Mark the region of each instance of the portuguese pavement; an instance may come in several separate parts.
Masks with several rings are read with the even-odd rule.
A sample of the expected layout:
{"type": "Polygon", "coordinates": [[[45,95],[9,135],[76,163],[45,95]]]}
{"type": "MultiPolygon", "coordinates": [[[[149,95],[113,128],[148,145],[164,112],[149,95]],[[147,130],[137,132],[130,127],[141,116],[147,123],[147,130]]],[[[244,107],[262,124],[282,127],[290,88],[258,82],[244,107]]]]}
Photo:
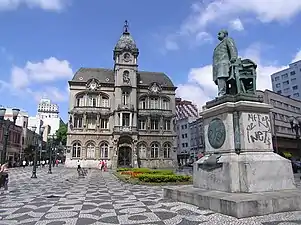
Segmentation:
{"type": "Polygon", "coordinates": [[[78,178],[77,174],[75,169],[67,169],[63,167],[58,167],[53,169],[53,174],[47,174],[47,168],[37,170],[38,179],[31,179],[31,168],[21,168],[11,169],[10,174],[10,192],[4,195],[0,195],[0,225],[12,224],[37,225],[59,225],[63,224],[70,225],[113,225],[117,224],[130,225],[136,224],[153,225],[212,225],[216,224],[227,225],[237,225],[241,224],[252,225],[278,225],[301,224],[301,212],[291,212],[237,220],[238,219],[212,212],[212,211],[199,209],[198,207],[183,203],[162,199],[162,188],[157,186],[155,187],[126,184],[118,180],[109,172],[102,173],[98,170],[90,170],[85,178],[78,178]]]}

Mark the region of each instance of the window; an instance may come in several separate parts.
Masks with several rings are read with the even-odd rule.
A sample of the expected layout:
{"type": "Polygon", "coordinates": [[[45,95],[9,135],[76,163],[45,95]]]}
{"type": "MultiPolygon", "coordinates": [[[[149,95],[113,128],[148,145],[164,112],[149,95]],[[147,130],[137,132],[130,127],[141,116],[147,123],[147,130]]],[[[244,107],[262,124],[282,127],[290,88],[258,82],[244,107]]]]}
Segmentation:
{"type": "Polygon", "coordinates": [[[280,78],[284,79],[288,78],[288,74],[286,73],[280,76],[282,77],[280,78]]]}
{"type": "Polygon", "coordinates": [[[142,130],[146,130],[146,120],[144,119],[140,119],[139,122],[139,129],[142,130]]]}
{"type": "Polygon", "coordinates": [[[296,85],[292,87],[293,90],[297,90],[298,89],[298,85],[296,85]]]}
{"type": "Polygon", "coordinates": [[[276,88],[280,88],[280,83],[277,83],[276,86],[276,88]]]}
{"type": "Polygon", "coordinates": [[[108,129],[109,128],[108,124],[109,126],[109,119],[105,118],[102,118],[100,122],[100,128],[103,129],[108,129]]]}
{"type": "Polygon", "coordinates": [[[140,99],[139,106],[140,109],[146,109],[147,108],[146,105],[146,99],[144,98],[142,99],[140,99]]]}
{"type": "Polygon", "coordinates": [[[280,90],[276,92],[279,94],[281,94],[283,92],[280,90]]]}
{"type": "Polygon", "coordinates": [[[167,99],[163,99],[162,102],[162,109],[167,110],[169,110],[169,100],[167,99]]]}
{"type": "Polygon", "coordinates": [[[88,97],[88,106],[93,107],[97,107],[97,96],[93,95],[92,95],[88,97]]]}
{"type": "Polygon", "coordinates": [[[285,87],[284,92],[289,92],[290,88],[286,88],[285,87]]]}
{"type": "Polygon", "coordinates": [[[76,100],[76,105],[77,107],[84,106],[84,100],[83,96],[79,96],[81,97],[77,97],[76,100]]]}
{"type": "Polygon", "coordinates": [[[290,74],[291,75],[295,75],[297,73],[295,71],[291,71],[290,74]]]}
{"type": "Polygon", "coordinates": [[[150,98],[150,108],[153,109],[158,109],[159,107],[159,99],[154,97],[155,98],[150,98]]]}
{"type": "Polygon", "coordinates": [[[130,125],[130,114],[128,113],[123,113],[121,114],[122,116],[122,126],[129,127],[130,125]]]}
{"type": "Polygon", "coordinates": [[[171,130],[171,121],[169,120],[164,120],[164,125],[163,129],[169,131],[167,130],[171,130]]]}
{"type": "Polygon", "coordinates": [[[95,157],[95,145],[93,143],[89,143],[87,146],[86,158],[87,157],[89,159],[94,159],[95,157]]]}
{"type": "Polygon", "coordinates": [[[293,96],[295,97],[299,97],[299,93],[294,93],[293,96]]]}
{"type": "Polygon", "coordinates": [[[138,150],[139,148],[139,154],[140,158],[146,158],[146,149],[147,149],[145,145],[144,144],[140,144],[138,150]]]}
{"type": "Polygon", "coordinates": [[[170,158],[171,149],[171,145],[169,143],[165,143],[167,144],[164,144],[163,150],[163,154],[164,158],[170,158]]]}
{"type": "Polygon", "coordinates": [[[77,142],[78,143],[74,143],[73,145],[72,152],[72,157],[77,158],[79,158],[81,155],[81,144],[77,142]]]}
{"type": "Polygon", "coordinates": [[[279,76],[277,76],[276,78],[275,76],[275,81],[279,81],[279,76]]]}
{"type": "Polygon", "coordinates": [[[151,130],[158,130],[159,128],[159,119],[151,119],[151,130]]]}
{"type": "Polygon", "coordinates": [[[101,105],[103,107],[109,107],[109,98],[102,96],[101,105]]]}
{"type": "Polygon", "coordinates": [[[96,127],[96,116],[92,115],[88,115],[87,118],[87,128],[90,129],[95,129],[96,127]]]}
{"type": "Polygon", "coordinates": [[[151,146],[151,158],[158,158],[159,156],[159,145],[157,143],[153,143],[151,146]]]}
{"type": "Polygon", "coordinates": [[[80,116],[75,116],[74,119],[74,124],[73,122],[74,128],[82,128],[82,117],[80,116]]]}
{"type": "Polygon", "coordinates": [[[127,105],[129,102],[129,93],[125,91],[123,91],[122,94],[122,103],[123,105],[127,105]]]}
{"type": "Polygon", "coordinates": [[[292,78],[291,81],[292,82],[296,82],[296,78],[292,78]]]}
{"type": "Polygon", "coordinates": [[[283,85],[288,85],[289,83],[288,79],[287,81],[285,81],[284,80],[283,85]]]}
{"type": "Polygon", "coordinates": [[[100,157],[103,158],[108,158],[108,144],[106,143],[102,143],[100,147],[100,157]]]}

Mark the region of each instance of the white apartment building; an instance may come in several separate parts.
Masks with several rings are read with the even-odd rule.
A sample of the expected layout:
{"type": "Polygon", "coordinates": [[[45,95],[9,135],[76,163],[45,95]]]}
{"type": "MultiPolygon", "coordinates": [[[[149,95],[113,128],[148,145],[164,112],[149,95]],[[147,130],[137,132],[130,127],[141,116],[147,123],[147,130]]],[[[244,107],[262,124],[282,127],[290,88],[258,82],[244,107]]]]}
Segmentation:
{"type": "Polygon", "coordinates": [[[272,87],[273,91],[284,96],[295,99],[300,100],[301,100],[301,60],[290,64],[288,68],[277,72],[271,75],[272,87]]]}
{"type": "MultiPolygon", "coordinates": [[[[43,125],[49,125],[51,129],[50,130],[50,135],[55,134],[55,133],[59,128],[62,121],[60,117],[59,116],[59,106],[56,104],[51,102],[51,100],[44,98],[43,97],[38,105],[36,120],[37,125],[40,122],[38,121],[43,121],[43,125]]],[[[33,117],[32,120],[35,120],[33,117]]],[[[38,128],[37,131],[38,132],[39,132],[38,128]]]]}

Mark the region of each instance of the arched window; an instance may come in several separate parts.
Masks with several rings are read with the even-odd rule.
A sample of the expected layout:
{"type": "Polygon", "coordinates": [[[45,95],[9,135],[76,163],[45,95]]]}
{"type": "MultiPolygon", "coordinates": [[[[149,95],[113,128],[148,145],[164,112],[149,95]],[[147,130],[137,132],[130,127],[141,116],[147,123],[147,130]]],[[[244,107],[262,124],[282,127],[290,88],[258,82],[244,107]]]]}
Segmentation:
{"type": "Polygon", "coordinates": [[[140,144],[138,148],[140,158],[146,158],[146,149],[147,149],[145,144],[140,144]]]}
{"type": "Polygon", "coordinates": [[[75,158],[79,158],[81,155],[81,144],[77,142],[73,144],[72,153],[72,157],[75,158]]]}
{"type": "Polygon", "coordinates": [[[95,157],[95,145],[93,143],[89,143],[87,146],[86,151],[86,157],[89,159],[94,159],[95,157]]]}
{"type": "Polygon", "coordinates": [[[168,99],[167,98],[163,98],[162,101],[162,109],[165,110],[169,110],[170,108],[170,103],[168,99]]]}
{"type": "Polygon", "coordinates": [[[159,158],[159,145],[157,143],[153,143],[151,146],[151,158],[159,158]]]}
{"type": "Polygon", "coordinates": [[[147,107],[147,103],[146,98],[141,98],[139,101],[139,108],[142,109],[146,109],[147,107]]]}
{"type": "Polygon", "coordinates": [[[169,143],[165,143],[167,144],[164,144],[163,148],[163,152],[164,158],[170,158],[171,154],[171,145],[169,143]]]}
{"type": "Polygon", "coordinates": [[[96,95],[89,95],[88,98],[88,106],[91,107],[97,107],[98,105],[98,96],[96,95]]]}
{"type": "Polygon", "coordinates": [[[101,99],[101,106],[104,107],[109,107],[109,98],[105,96],[102,96],[101,99]]]}
{"type": "Polygon", "coordinates": [[[77,96],[76,99],[76,104],[75,102],[76,107],[79,107],[84,106],[84,98],[81,94],[80,96],[77,96]]]}
{"type": "Polygon", "coordinates": [[[100,147],[100,157],[103,158],[108,158],[108,144],[106,143],[102,143],[100,147]]]}

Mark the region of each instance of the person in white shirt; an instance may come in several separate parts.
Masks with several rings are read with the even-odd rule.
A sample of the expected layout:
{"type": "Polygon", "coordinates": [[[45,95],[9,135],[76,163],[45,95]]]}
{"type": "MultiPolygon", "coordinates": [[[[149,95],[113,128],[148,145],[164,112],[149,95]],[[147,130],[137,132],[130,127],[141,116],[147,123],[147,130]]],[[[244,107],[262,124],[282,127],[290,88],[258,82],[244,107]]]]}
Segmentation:
{"type": "Polygon", "coordinates": [[[25,168],[26,164],[26,161],[24,159],[22,163],[23,168],[25,168]]]}

